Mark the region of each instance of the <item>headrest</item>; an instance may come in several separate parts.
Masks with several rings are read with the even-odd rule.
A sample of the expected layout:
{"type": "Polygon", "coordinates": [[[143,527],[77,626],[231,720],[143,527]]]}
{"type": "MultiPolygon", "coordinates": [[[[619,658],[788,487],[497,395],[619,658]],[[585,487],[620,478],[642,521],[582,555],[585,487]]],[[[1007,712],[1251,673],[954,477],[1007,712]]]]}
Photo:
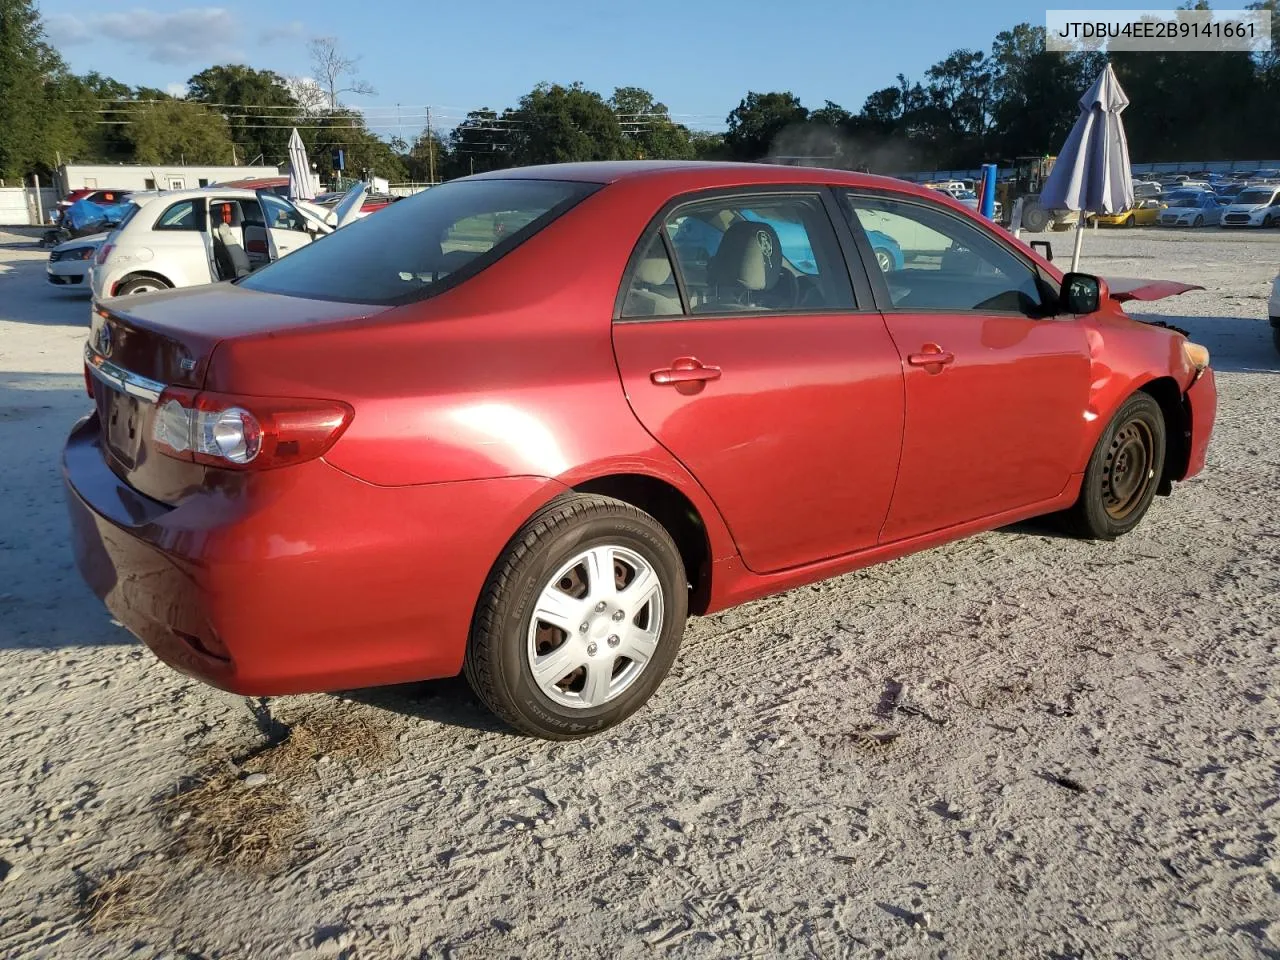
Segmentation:
{"type": "Polygon", "coordinates": [[[668,259],[664,253],[662,256],[648,257],[638,262],[636,269],[636,277],[640,282],[654,286],[666,285],[672,281],[672,270],[668,259]]]}
{"type": "Polygon", "coordinates": [[[769,224],[746,220],[734,222],[725,232],[718,248],[709,265],[709,279],[713,284],[734,285],[753,291],[769,290],[782,274],[782,254],[780,241],[774,228],[769,224]]]}

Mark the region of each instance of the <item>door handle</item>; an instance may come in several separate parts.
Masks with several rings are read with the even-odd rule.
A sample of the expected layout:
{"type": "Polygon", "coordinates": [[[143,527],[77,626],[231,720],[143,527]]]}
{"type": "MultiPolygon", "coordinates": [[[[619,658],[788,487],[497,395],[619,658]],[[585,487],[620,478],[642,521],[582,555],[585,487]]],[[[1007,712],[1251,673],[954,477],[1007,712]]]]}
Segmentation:
{"type": "Polygon", "coordinates": [[[913,366],[942,366],[952,363],[955,358],[953,353],[944,350],[938,345],[934,343],[925,343],[922,348],[921,352],[908,355],[907,362],[913,366]]]}
{"type": "Polygon", "coordinates": [[[651,371],[650,378],[653,383],[659,385],[668,385],[689,382],[705,382],[719,379],[723,373],[720,367],[702,364],[698,359],[691,357],[682,357],[672,361],[671,367],[651,371]]]}

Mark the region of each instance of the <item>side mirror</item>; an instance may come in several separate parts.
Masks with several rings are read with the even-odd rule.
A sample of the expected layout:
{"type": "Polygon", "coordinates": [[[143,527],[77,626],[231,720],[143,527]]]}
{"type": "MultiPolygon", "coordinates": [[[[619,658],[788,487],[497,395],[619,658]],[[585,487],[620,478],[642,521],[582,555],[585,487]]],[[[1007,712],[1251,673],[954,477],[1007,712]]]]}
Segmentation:
{"type": "Polygon", "coordinates": [[[1049,241],[1041,240],[1034,240],[1029,243],[1032,250],[1040,254],[1046,261],[1053,262],[1053,257],[1052,245],[1049,241]]]}
{"type": "Polygon", "coordinates": [[[1104,285],[1098,277],[1082,273],[1068,273],[1063,276],[1060,299],[1064,312],[1077,315],[1094,313],[1098,310],[1103,297],[1104,285]]]}

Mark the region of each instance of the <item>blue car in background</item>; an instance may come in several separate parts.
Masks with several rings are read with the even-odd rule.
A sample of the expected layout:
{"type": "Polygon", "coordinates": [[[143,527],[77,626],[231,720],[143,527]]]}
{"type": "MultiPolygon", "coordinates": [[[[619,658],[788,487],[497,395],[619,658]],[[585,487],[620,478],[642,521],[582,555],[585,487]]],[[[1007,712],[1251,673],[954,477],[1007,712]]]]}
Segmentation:
{"type": "MultiPolygon", "coordinates": [[[[768,224],[777,232],[784,256],[791,265],[801,272],[810,275],[817,275],[816,260],[806,231],[799,222],[769,219],[749,209],[741,212],[745,219],[768,224]]],[[[723,235],[720,230],[702,220],[690,216],[683,219],[672,238],[673,243],[679,251],[696,260],[702,251],[707,259],[715,254],[723,235]]],[[[877,230],[868,230],[867,235],[872,245],[879,268],[886,273],[902,269],[906,262],[900,246],[892,237],[877,230]]]]}

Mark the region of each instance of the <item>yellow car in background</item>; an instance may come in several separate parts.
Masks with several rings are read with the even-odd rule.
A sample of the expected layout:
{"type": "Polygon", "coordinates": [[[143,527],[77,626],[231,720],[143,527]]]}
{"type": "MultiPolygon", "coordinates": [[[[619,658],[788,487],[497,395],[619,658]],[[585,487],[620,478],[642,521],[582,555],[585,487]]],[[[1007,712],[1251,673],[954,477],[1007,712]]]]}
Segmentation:
{"type": "Polygon", "coordinates": [[[1139,226],[1149,226],[1157,224],[1160,210],[1165,206],[1156,199],[1143,199],[1135,202],[1134,206],[1124,211],[1113,214],[1091,214],[1087,221],[1089,225],[1116,226],[1132,227],[1139,226]]]}

